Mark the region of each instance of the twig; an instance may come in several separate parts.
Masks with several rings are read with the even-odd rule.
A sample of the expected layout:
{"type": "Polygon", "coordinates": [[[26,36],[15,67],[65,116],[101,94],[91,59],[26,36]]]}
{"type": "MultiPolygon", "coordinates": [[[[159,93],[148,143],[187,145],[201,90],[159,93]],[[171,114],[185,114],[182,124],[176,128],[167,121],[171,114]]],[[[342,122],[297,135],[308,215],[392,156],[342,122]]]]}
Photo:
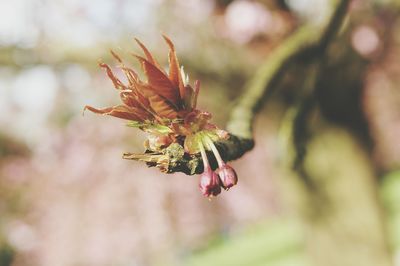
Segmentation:
{"type": "MultiPolygon", "coordinates": [[[[336,2],[332,15],[324,28],[308,25],[303,26],[285,41],[268,57],[245,87],[245,92],[238,102],[235,108],[233,109],[227,126],[230,136],[228,140],[215,143],[222,157],[226,161],[233,160],[238,158],[254,147],[253,132],[253,122],[256,114],[260,109],[262,105],[275,91],[277,82],[290,64],[305,55],[315,57],[319,55],[319,52],[324,51],[338,30],[345,15],[349,0],[341,0],[336,2]]],[[[160,158],[165,161],[164,171],[168,173],[181,172],[191,175],[200,173],[204,170],[200,154],[189,156],[185,156],[178,144],[171,147],[167,148],[160,158]]],[[[124,159],[135,159],[135,154],[125,154],[124,159]]],[[[210,161],[211,167],[216,168],[216,162],[210,161]]],[[[147,163],[151,166],[156,166],[152,163],[147,163]]]]}

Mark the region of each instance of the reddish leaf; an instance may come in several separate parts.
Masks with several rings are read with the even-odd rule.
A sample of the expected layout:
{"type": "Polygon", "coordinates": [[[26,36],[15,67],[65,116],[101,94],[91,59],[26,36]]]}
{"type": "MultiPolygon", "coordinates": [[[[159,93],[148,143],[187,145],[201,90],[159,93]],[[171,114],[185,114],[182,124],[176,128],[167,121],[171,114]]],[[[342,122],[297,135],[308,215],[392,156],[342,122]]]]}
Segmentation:
{"type": "Polygon", "coordinates": [[[135,93],[132,91],[128,91],[124,92],[121,92],[120,95],[121,99],[126,106],[137,108],[141,110],[143,114],[143,116],[145,115],[149,116],[146,118],[152,118],[149,120],[152,120],[159,117],[156,113],[152,108],[148,99],[144,97],[141,93],[135,93]]]}
{"type": "Polygon", "coordinates": [[[120,57],[112,50],[110,50],[110,52],[112,55],[120,64],[119,68],[123,71],[128,80],[129,84],[129,85],[133,85],[138,81],[138,77],[137,73],[133,70],[125,66],[125,65],[120,57]]]}
{"type": "Polygon", "coordinates": [[[131,92],[127,91],[120,93],[120,97],[124,104],[128,106],[129,107],[141,108],[141,105],[131,92]]]}
{"type": "Polygon", "coordinates": [[[111,55],[120,63],[123,64],[123,62],[119,56],[112,50],[110,50],[111,55]]]}
{"type": "Polygon", "coordinates": [[[126,87],[114,74],[111,69],[107,64],[103,63],[99,63],[99,66],[106,69],[107,74],[110,79],[111,79],[113,83],[115,88],[118,89],[126,89],[126,87]]]}
{"type": "Polygon", "coordinates": [[[169,47],[169,79],[173,82],[175,86],[179,88],[180,98],[183,100],[185,96],[185,91],[179,64],[174,45],[170,39],[167,36],[163,35],[163,37],[165,40],[169,47]]]}
{"type": "Polygon", "coordinates": [[[194,84],[195,88],[194,87],[194,92],[192,104],[192,108],[195,109],[197,106],[197,100],[200,88],[200,81],[198,80],[196,80],[194,84]]]}
{"type": "Polygon", "coordinates": [[[134,38],[143,51],[148,61],[155,66],[162,72],[164,73],[164,71],[160,66],[157,61],[156,61],[152,55],[142,42],[136,38],[134,38]]]}
{"type": "Polygon", "coordinates": [[[178,106],[180,105],[179,92],[175,87],[168,77],[155,66],[146,59],[138,55],[134,55],[140,62],[142,66],[144,72],[148,79],[148,83],[153,91],[162,96],[172,103],[173,105],[178,106]]]}
{"type": "Polygon", "coordinates": [[[117,105],[119,106],[110,107],[102,109],[97,109],[93,107],[89,106],[85,106],[84,110],[88,110],[95,113],[112,116],[124,119],[138,121],[144,121],[147,117],[141,110],[136,108],[128,107],[124,105],[117,105]]]}
{"type": "Polygon", "coordinates": [[[150,103],[148,99],[140,92],[137,90],[136,89],[134,96],[140,104],[142,106],[146,109],[148,109],[150,107],[150,103]]]}
{"type": "Polygon", "coordinates": [[[158,116],[162,118],[166,118],[173,119],[177,117],[178,113],[174,107],[170,104],[168,100],[163,97],[163,96],[158,94],[149,86],[142,84],[140,87],[140,92],[144,94],[142,95],[147,98],[149,101],[151,107],[158,116]]]}

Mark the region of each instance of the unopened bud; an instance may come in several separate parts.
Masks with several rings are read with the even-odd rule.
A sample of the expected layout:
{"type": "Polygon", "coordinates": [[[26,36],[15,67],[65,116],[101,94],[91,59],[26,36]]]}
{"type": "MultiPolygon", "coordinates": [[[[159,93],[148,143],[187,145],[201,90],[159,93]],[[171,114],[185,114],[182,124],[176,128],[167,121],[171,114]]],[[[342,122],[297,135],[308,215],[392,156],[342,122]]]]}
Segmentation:
{"type": "Polygon", "coordinates": [[[209,167],[206,167],[204,171],[200,178],[199,188],[204,196],[208,197],[212,196],[216,196],[221,193],[221,189],[220,182],[218,175],[209,167]]]}
{"type": "Polygon", "coordinates": [[[218,168],[217,172],[221,181],[222,185],[223,188],[227,190],[228,190],[233,186],[237,184],[238,180],[237,174],[233,168],[227,164],[223,164],[220,168],[218,168]]]}

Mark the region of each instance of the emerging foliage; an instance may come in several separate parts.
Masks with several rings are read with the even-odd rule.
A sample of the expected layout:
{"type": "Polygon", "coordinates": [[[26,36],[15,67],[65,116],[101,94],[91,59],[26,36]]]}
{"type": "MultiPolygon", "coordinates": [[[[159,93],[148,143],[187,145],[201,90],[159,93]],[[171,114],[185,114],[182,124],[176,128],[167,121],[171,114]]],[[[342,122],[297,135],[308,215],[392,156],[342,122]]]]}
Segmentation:
{"type": "Polygon", "coordinates": [[[169,70],[167,74],[141,41],[134,39],[143,51],[144,56],[132,54],[140,63],[147,80],[143,81],[133,69],[127,67],[122,60],[115,52],[111,51],[112,56],[119,62],[118,66],[124,73],[128,81],[125,85],[113,72],[110,66],[104,63],[98,64],[104,69],[115,87],[119,92],[122,103],[116,106],[100,109],[89,106],[85,106],[84,110],[88,110],[95,113],[117,117],[128,121],[127,126],[138,128],[148,133],[148,138],[145,142],[146,152],[142,154],[128,153],[124,154],[124,158],[144,161],[159,168],[166,173],[172,159],[169,147],[176,147],[171,144],[178,144],[184,148],[184,155],[194,155],[200,152],[203,160],[204,172],[201,177],[200,188],[205,196],[216,196],[221,191],[220,187],[227,189],[236,184],[237,180],[236,174],[233,170],[229,172],[231,178],[227,182],[227,169],[231,169],[222,160],[213,142],[228,139],[228,133],[218,128],[210,122],[212,116],[209,112],[197,110],[197,99],[200,88],[200,83],[197,79],[191,87],[189,79],[180,65],[176,53],[174,45],[168,36],[162,35],[169,48],[169,70]],[[206,156],[205,149],[212,151],[216,157],[220,170],[213,172],[210,167],[206,156]],[[219,177],[217,173],[221,173],[219,177]]]}

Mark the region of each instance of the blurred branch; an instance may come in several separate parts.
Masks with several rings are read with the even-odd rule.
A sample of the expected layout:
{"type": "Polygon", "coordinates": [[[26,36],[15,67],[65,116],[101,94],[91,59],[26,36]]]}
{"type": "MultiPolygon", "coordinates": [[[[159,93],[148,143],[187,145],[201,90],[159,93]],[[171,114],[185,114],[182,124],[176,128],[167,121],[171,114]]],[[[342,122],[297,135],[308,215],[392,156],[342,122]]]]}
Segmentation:
{"type": "Polygon", "coordinates": [[[271,56],[267,58],[265,62],[259,69],[246,87],[246,92],[232,111],[230,120],[228,123],[228,130],[233,134],[249,140],[252,138],[252,126],[255,114],[261,107],[264,102],[269,98],[277,87],[276,83],[287,68],[292,62],[299,58],[307,57],[310,59],[318,58],[321,52],[325,51],[328,44],[336,34],[346,13],[346,9],[349,2],[348,0],[342,0],[337,2],[332,15],[327,24],[326,28],[317,29],[310,25],[306,25],[301,28],[284,42],[271,56]]]}
{"type": "Polygon", "coordinates": [[[322,33],[321,38],[319,42],[319,48],[321,52],[325,51],[328,45],[336,35],[340,28],[345,17],[347,12],[346,12],[350,1],[348,0],[335,0],[336,2],[336,7],[333,11],[333,12],[332,16],[328,23],[326,28],[325,29],[322,33]]]}
{"type": "MultiPolygon", "coordinates": [[[[233,160],[238,158],[254,147],[253,132],[253,122],[256,114],[260,109],[265,101],[274,93],[277,88],[276,84],[280,79],[282,75],[291,63],[300,58],[312,60],[319,57],[321,53],[335,36],[345,15],[349,0],[335,1],[332,14],[328,20],[325,27],[319,28],[313,25],[306,24],[286,40],[268,57],[245,87],[245,94],[240,99],[231,113],[230,120],[228,121],[227,128],[230,133],[230,137],[227,141],[217,142],[217,147],[225,161],[233,160]]],[[[165,161],[165,171],[169,173],[178,172],[183,172],[187,174],[197,174],[202,172],[203,168],[199,154],[192,156],[186,156],[174,146],[167,149],[164,153],[159,155],[159,160],[165,161]]],[[[131,154],[125,154],[123,158],[130,159],[131,154]]],[[[216,167],[216,162],[211,162],[212,167],[216,167]]],[[[155,166],[155,163],[149,162],[149,166],[155,166]]]]}

